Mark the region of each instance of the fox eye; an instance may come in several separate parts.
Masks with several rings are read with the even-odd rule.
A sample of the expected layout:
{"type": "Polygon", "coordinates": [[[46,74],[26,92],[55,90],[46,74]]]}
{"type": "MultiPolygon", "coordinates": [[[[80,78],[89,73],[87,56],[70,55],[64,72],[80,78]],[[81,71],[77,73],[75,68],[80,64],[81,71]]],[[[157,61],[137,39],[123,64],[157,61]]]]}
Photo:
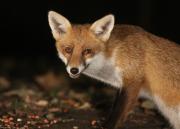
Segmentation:
{"type": "Polygon", "coordinates": [[[64,49],[66,53],[71,54],[72,52],[72,48],[70,47],[65,47],[65,49],[64,49]]]}
{"type": "Polygon", "coordinates": [[[92,50],[93,49],[86,49],[83,51],[83,55],[88,55],[93,53],[92,50]]]}

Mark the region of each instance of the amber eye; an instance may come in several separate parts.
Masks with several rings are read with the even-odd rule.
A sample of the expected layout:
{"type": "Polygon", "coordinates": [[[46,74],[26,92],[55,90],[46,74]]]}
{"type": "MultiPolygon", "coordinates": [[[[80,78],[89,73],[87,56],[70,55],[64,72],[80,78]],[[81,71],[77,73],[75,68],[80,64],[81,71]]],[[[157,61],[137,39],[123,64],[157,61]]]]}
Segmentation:
{"type": "Polygon", "coordinates": [[[65,51],[66,53],[71,54],[72,52],[72,48],[70,47],[65,47],[65,51]]]}
{"type": "Polygon", "coordinates": [[[83,55],[87,55],[92,54],[92,49],[86,49],[83,51],[83,55]]]}

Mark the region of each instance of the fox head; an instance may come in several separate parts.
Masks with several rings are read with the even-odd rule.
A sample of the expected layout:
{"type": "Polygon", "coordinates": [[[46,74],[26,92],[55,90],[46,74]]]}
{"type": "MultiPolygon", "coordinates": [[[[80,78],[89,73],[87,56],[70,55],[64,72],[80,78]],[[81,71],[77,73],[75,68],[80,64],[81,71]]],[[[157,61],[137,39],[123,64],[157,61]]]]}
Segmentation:
{"type": "Polygon", "coordinates": [[[72,78],[76,78],[93,62],[95,57],[98,53],[102,52],[106,49],[105,45],[109,38],[112,30],[114,26],[114,16],[112,15],[108,15],[96,21],[91,25],[90,24],[80,25],[73,25],[63,16],[53,11],[50,11],[48,15],[49,24],[54,38],[55,38],[56,42],[56,46],[58,53],[59,56],[65,64],[66,66],[67,71],[72,78]]]}

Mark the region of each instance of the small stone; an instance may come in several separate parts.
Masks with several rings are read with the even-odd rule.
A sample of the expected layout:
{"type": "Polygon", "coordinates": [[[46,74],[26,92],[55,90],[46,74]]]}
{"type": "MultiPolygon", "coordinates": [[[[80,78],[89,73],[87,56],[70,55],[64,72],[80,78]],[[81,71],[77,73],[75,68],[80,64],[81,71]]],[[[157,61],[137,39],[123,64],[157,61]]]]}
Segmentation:
{"type": "Polygon", "coordinates": [[[31,122],[29,121],[27,121],[27,124],[31,124],[31,122]]]}
{"type": "Polygon", "coordinates": [[[53,120],[53,122],[55,125],[58,121],[59,120],[53,120]]]}
{"type": "Polygon", "coordinates": [[[44,119],[44,123],[46,123],[46,124],[50,122],[46,119],[44,119]]]}
{"type": "Polygon", "coordinates": [[[35,119],[39,119],[40,117],[37,115],[35,115],[35,119]]]}
{"type": "Polygon", "coordinates": [[[23,120],[21,118],[17,118],[17,121],[20,122],[23,120]]]}
{"type": "Polygon", "coordinates": [[[97,122],[96,120],[92,120],[91,123],[92,126],[95,126],[97,122]]]}

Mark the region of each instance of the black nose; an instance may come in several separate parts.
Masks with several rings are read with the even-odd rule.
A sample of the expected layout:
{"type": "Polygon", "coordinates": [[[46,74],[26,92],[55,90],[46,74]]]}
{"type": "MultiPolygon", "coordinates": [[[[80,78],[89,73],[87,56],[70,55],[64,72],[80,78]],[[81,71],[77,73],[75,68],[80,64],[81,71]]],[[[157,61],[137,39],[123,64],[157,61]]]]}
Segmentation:
{"type": "Polygon", "coordinates": [[[76,74],[79,72],[78,68],[72,68],[71,67],[70,72],[75,75],[76,74]]]}

